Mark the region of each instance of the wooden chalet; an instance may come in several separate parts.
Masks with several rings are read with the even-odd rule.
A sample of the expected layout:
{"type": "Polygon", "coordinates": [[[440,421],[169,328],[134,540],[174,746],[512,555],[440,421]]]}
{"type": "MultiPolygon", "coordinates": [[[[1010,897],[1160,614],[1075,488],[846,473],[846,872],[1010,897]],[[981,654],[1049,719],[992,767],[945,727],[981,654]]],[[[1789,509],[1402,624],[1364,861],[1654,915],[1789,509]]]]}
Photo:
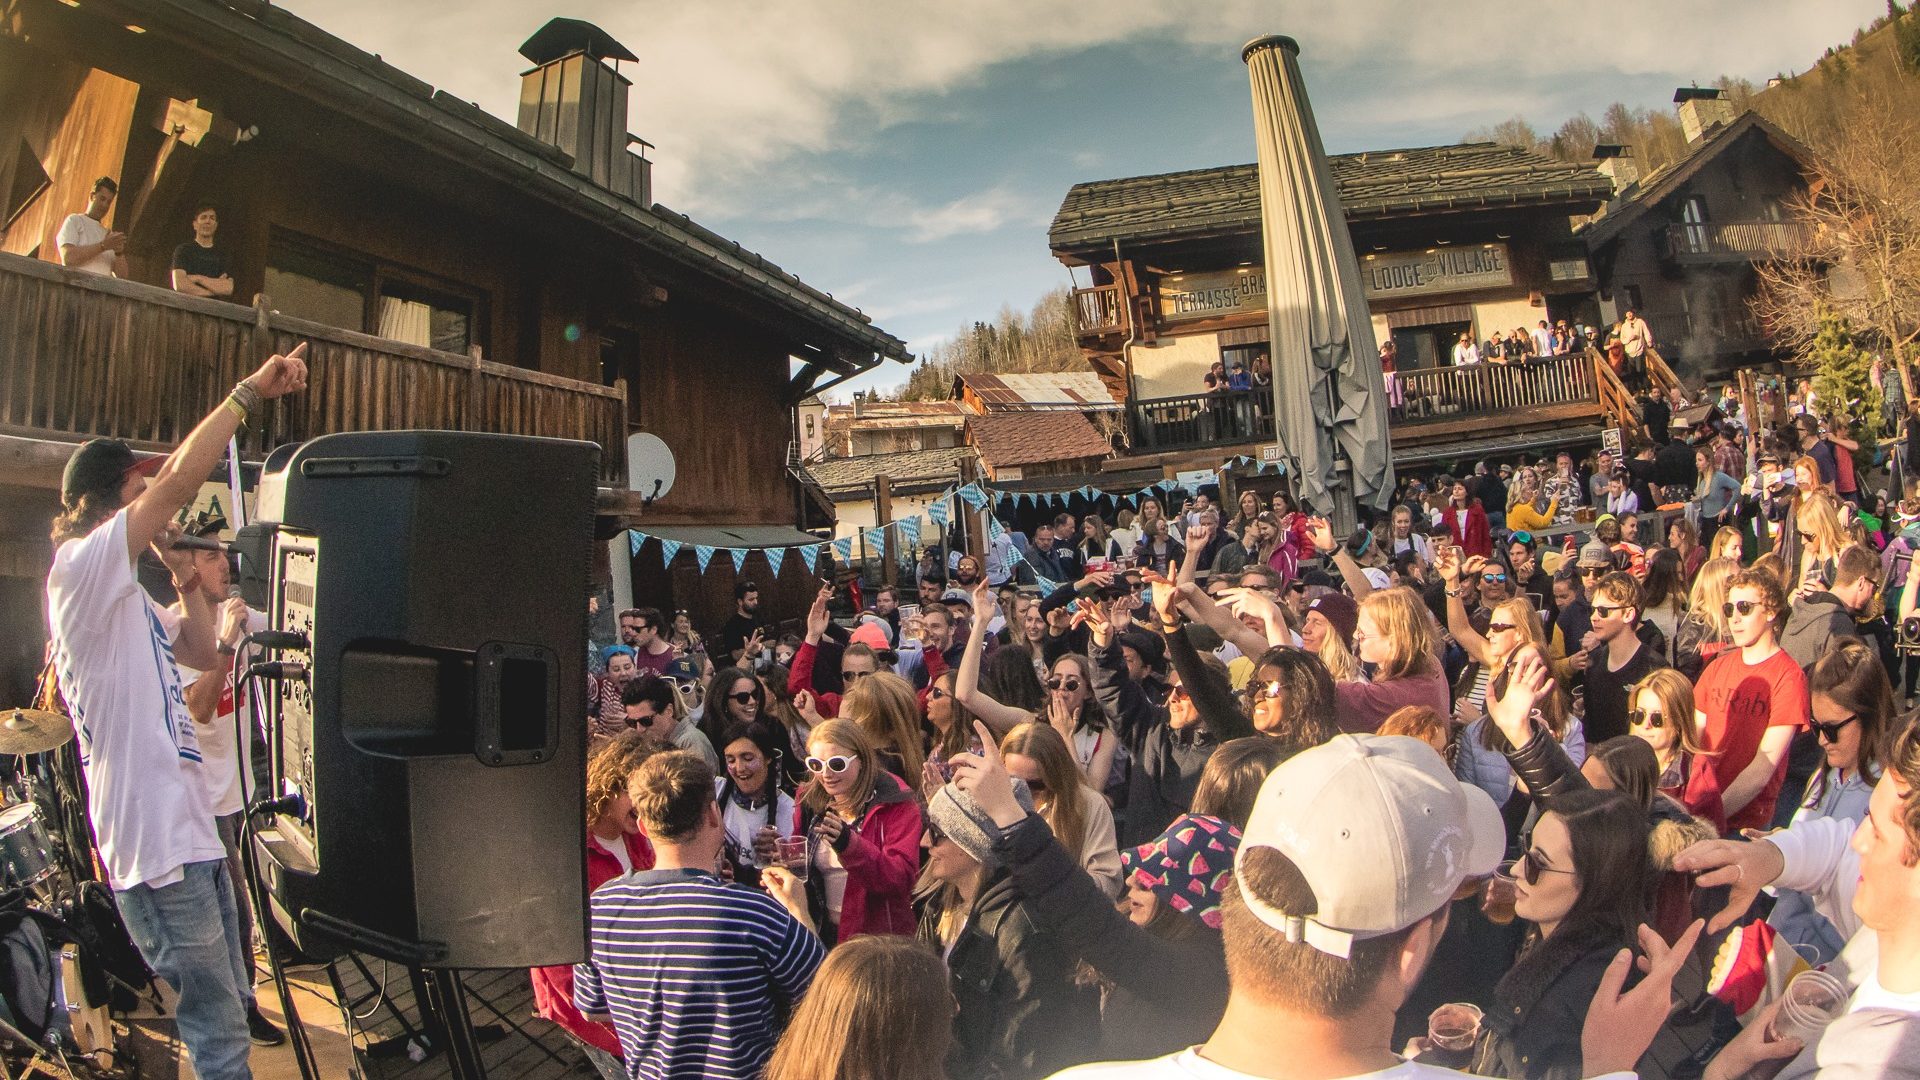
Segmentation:
{"type": "MultiPolygon", "coordinates": [[[[1573,222],[1601,207],[1612,188],[1598,171],[1487,142],[1333,156],[1331,161],[1361,268],[1377,339],[1396,341],[1405,406],[1395,410],[1391,431],[1395,461],[1404,466],[1598,441],[1601,429],[1628,420],[1631,399],[1597,354],[1572,354],[1518,367],[1451,368],[1450,349],[1463,331],[1475,339],[1548,320],[1597,321],[1596,283],[1573,222]]],[[[1203,380],[1215,361],[1248,366],[1269,348],[1257,168],[1243,165],[1075,184],[1050,226],[1051,251],[1085,284],[1073,292],[1076,335],[1091,366],[1125,403],[1127,451],[1104,464],[1107,471],[1208,469],[1274,442],[1270,390],[1208,395],[1203,380]]]]}
{"type": "Polygon", "coordinates": [[[1689,146],[1684,157],[1641,177],[1627,147],[1601,146],[1594,153],[1617,188],[1598,216],[1579,230],[1599,279],[1602,314],[1610,320],[1630,308],[1647,321],[1670,366],[1694,384],[1729,370],[1782,359],[1750,305],[1757,288],[1755,264],[1791,252],[1802,242],[1805,225],[1789,220],[1786,204],[1808,186],[1810,150],[1754,111],[1738,114],[1718,89],[1682,88],[1675,97],[1689,146]]]}
{"type": "MultiPolygon", "coordinates": [[[[10,627],[7,690],[20,663],[38,667],[39,599],[60,467],[73,444],[95,434],[123,437],[146,449],[167,449],[269,350],[311,341],[312,389],[248,435],[242,454],[254,459],[279,444],[341,429],[452,428],[592,439],[603,446],[603,539],[627,524],[689,543],[784,545],[817,540],[798,530],[806,505],[793,463],[794,406],[809,395],[909,352],[860,312],[652,199],[646,144],[627,132],[627,82],[616,69],[635,56],[589,23],[555,19],[522,45],[521,101],[517,125],[494,117],[261,0],[14,0],[0,18],[0,223],[0,507],[0,617],[10,627]],[[117,179],[120,193],[104,224],[129,236],[127,280],[62,269],[53,237],[102,175],[117,179]],[[216,206],[237,302],[183,296],[168,289],[170,257],[201,204],[216,206]],[[630,437],[655,436],[648,453],[629,462],[630,437]],[[655,488],[669,455],[678,479],[655,488]]],[[[715,624],[731,610],[731,559],[701,576],[688,553],[668,572],[652,550],[631,561],[633,593],[715,624]]],[[[785,606],[803,607],[811,588],[797,558],[777,583],[757,556],[745,566],[785,606]]],[[[627,595],[625,555],[608,564],[617,597],[627,595]]]]}

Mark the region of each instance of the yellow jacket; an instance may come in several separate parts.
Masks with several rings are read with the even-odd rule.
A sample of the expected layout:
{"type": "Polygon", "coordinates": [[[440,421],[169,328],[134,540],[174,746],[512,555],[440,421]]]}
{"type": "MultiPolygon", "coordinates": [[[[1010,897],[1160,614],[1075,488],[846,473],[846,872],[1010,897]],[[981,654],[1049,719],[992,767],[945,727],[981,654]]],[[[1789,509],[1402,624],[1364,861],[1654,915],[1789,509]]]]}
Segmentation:
{"type": "Polygon", "coordinates": [[[1509,530],[1537,531],[1551,527],[1557,511],[1557,498],[1550,501],[1544,512],[1536,510],[1531,502],[1518,503],[1507,511],[1506,525],[1509,530]]]}

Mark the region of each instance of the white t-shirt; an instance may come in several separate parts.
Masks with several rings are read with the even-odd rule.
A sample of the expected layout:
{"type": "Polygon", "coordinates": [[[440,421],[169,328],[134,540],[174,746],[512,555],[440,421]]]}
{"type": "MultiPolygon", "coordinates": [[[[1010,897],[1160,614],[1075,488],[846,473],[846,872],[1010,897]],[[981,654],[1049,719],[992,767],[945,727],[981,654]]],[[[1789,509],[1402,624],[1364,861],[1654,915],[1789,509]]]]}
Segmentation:
{"type": "MultiPolygon", "coordinates": [[[[199,743],[202,769],[213,813],[221,817],[240,812],[252,794],[251,745],[252,736],[250,711],[242,711],[244,741],[236,751],[235,713],[245,707],[244,686],[236,693],[230,665],[219,673],[225,685],[219,698],[215,715],[209,723],[195,726],[199,743]]],[[[204,673],[181,664],[180,671],[183,689],[192,686],[204,673]]],[[[266,614],[250,609],[248,632],[253,633],[266,628],[266,614]]]]}
{"type": "MultiPolygon", "coordinates": [[[[80,246],[97,244],[108,238],[109,232],[100,222],[83,213],[68,215],[57,234],[57,245],[62,246],[80,246]]],[[[93,258],[83,263],[76,264],[69,268],[110,276],[114,272],[115,252],[103,250],[93,258]]]]}
{"type": "MultiPolygon", "coordinates": [[[[765,808],[750,810],[739,805],[730,797],[721,803],[723,821],[728,837],[743,856],[755,867],[760,867],[761,863],[754,850],[753,841],[761,828],[771,823],[780,837],[794,836],[794,809],[791,795],[784,791],[779,791],[772,819],[769,823],[765,808]]],[[[716,799],[725,792],[726,778],[718,778],[715,785],[716,799]]]]}
{"type": "MultiPolygon", "coordinates": [[[[1228,1068],[1203,1058],[1195,1047],[1161,1058],[1142,1061],[1091,1064],[1074,1067],[1055,1074],[1049,1080],[1193,1080],[1254,1080],[1252,1075],[1228,1068]]],[[[1442,1078],[1466,1077],[1470,1074],[1417,1062],[1404,1062],[1389,1069],[1354,1075],[1343,1080],[1438,1080],[1442,1078]]],[[[1633,1073],[1613,1073],[1594,1080],[1631,1080],[1633,1073]]]]}
{"type": "Polygon", "coordinates": [[[1848,1011],[1855,1012],[1872,1009],[1882,1009],[1920,1015],[1920,992],[1908,993],[1897,993],[1887,990],[1878,979],[1877,970],[1857,988],[1849,1004],[1848,1011]]]}
{"type": "Polygon", "coordinates": [[[186,864],[225,859],[201,767],[201,755],[170,642],[178,621],[148,597],[136,581],[126,541],[127,512],[123,509],[88,535],[59,545],[47,583],[49,621],[60,681],[76,725],[79,755],[89,790],[89,812],[110,886],[119,891],[142,883],[156,888],[181,880],[186,864]]]}

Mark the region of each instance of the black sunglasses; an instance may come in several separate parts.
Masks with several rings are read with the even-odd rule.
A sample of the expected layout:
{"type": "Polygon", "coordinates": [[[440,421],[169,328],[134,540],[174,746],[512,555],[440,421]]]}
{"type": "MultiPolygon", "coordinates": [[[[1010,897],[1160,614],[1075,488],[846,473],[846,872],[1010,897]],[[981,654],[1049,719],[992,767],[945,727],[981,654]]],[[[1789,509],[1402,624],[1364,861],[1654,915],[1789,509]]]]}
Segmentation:
{"type": "Polygon", "coordinates": [[[1851,715],[1840,721],[1832,723],[1824,723],[1817,721],[1810,721],[1810,728],[1817,733],[1820,739],[1828,743],[1838,743],[1843,728],[1859,719],[1857,715],[1851,715]]]}
{"type": "Polygon", "coordinates": [[[1630,709],[1627,715],[1630,725],[1658,729],[1664,727],[1664,716],[1662,712],[1639,709],[1630,709]]]}
{"type": "Polygon", "coordinates": [[[1580,577],[1585,578],[1600,576],[1608,572],[1610,568],[1604,567],[1581,567],[1578,572],[1580,577]]]}
{"type": "Polygon", "coordinates": [[[844,682],[850,683],[868,675],[874,674],[874,672],[862,671],[842,671],[841,676],[844,682]]]}
{"type": "Polygon", "coordinates": [[[1537,849],[1533,849],[1524,854],[1512,864],[1512,875],[1530,886],[1536,886],[1539,882],[1540,875],[1544,873],[1575,874],[1572,870],[1559,869],[1540,865],[1537,849]]]}
{"type": "Polygon", "coordinates": [[[1757,601],[1726,601],[1722,606],[1723,616],[1730,618],[1737,614],[1741,616],[1751,615],[1754,611],[1761,607],[1761,603],[1757,601]]]}
{"type": "Polygon", "coordinates": [[[755,700],[756,695],[751,691],[728,694],[726,696],[736,703],[744,705],[749,703],[755,700]]]}
{"type": "Polygon", "coordinates": [[[1025,782],[1031,793],[1037,795],[1046,794],[1049,790],[1046,782],[1042,779],[1032,779],[1025,782]]]}
{"type": "Polygon", "coordinates": [[[938,700],[946,698],[950,696],[947,692],[936,686],[929,689],[928,694],[929,700],[938,700]]]}
{"type": "Polygon", "coordinates": [[[1057,691],[1064,690],[1069,693],[1078,691],[1081,686],[1080,680],[1073,677],[1054,676],[1048,679],[1045,684],[1048,689],[1057,691]]]}

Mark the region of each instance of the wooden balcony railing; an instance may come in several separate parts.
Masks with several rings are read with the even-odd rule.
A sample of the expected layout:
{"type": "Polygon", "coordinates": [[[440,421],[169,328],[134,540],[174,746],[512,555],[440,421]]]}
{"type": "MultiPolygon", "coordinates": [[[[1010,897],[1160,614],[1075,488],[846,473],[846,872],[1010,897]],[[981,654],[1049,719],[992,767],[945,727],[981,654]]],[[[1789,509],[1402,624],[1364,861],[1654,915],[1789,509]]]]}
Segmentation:
{"type": "Polygon", "coordinates": [[[0,431],[13,434],[117,437],[156,448],[172,446],[270,353],[308,342],[309,389],[275,404],[242,435],[242,456],[255,459],[280,445],[338,431],[422,429],[479,431],[587,440],[600,444],[602,482],[625,486],[626,405],[624,384],[611,387],[452,354],[131,282],[71,271],[40,261],[0,253],[0,431]]]}
{"type": "Polygon", "coordinates": [[[1273,392],[1266,390],[1201,394],[1133,401],[1129,404],[1128,412],[1132,451],[1139,454],[1212,446],[1274,441],[1273,392]]]}
{"type": "Polygon", "coordinates": [[[1512,364],[1484,363],[1466,366],[1422,369],[1397,373],[1401,403],[1392,413],[1396,425],[1412,425],[1482,417],[1499,418],[1545,407],[1598,402],[1595,367],[1590,353],[1573,353],[1512,364]]]}
{"type": "Polygon", "coordinates": [[[1667,230],[1668,255],[1680,261],[1698,261],[1762,259],[1790,255],[1805,245],[1809,235],[1805,225],[1795,222],[1769,221],[1740,221],[1673,224],[1667,230]]]}
{"type": "Polygon", "coordinates": [[[1727,306],[1675,312],[1648,312],[1644,316],[1659,343],[1678,353],[1687,347],[1709,351],[1743,351],[1765,347],[1769,339],[1763,323],[1747,308],[1727,306]]]}
{"type": "Polygon", "coordinates": [[[1096,337],[1120,332],[1124,329],[1121,286],[1114,284],[1074,290],[1072,296],[1076,335],[1083,337],[1096,337]]]}

